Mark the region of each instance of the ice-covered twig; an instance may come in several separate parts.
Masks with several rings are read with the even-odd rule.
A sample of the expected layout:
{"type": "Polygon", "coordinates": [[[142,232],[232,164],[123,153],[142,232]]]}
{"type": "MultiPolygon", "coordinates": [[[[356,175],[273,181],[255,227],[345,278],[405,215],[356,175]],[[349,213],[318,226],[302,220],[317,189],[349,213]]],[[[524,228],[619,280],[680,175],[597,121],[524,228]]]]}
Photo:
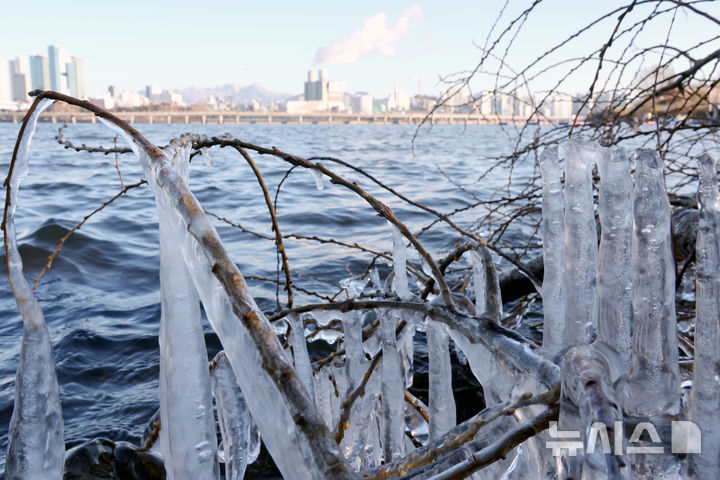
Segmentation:
{"type": "Polygon", "coordinates": [[[61,239],[58,245],[51,255],[48,257],[48,261],[46,264],[34,280],[33,290],[37,288],[39,281],[42,277],[52,266],[54,260],[60,252],[64,245],[71,235],[77,231],[93,216],[101,211],[110,204],[126,193],[128,190],[139,187],[147,183],[147,181],[143,179],[133,184],[124,186],[116,195],[88,214],[78,223],[67,232],[61,239]]]}
{"type": "Polygon", "coordinates": [[[264,199],[270,215],[272,224],[272,229],[275,234],[276,246],[282,262],[282,267],[285,273],[285,283],[284,287],[287,293],[287,307],[291,308],[293,304],[292,282],[287,254],[284,247],[283,238],[278,222],[275,208],[261,173],[253,160],[244,148],[238,147],[236,149],[246,161],[252,170],[262,191],[264,199]]]}
{"type": "Polygon", "coordinates": [[[78,146],[69,141],[64,138],[63,131],[68,125],[64,125],[58,128],[58,133],[55,138],[59,144],[64,146],[65,149],[71,149],[77,152],[84,151],[90,153],[102,153],[106,155],[112,153],[119,154],[132,153],[132,149],[125,147],[103,147],[102,145],[95,147],[88,146],[84,144],[78,146]]]}
{"type": "MultiPolygon", "coordinates": [[[[248,400],[251,409],[260,409],[263,398],[281,402],[275,418],[266,420],[274,422],[287,415],[288,421],[304,440],[302,444],[287,442],[292,436],[275,436],[276,445],[272,447],[267,436],[268,448],[280,454],[278,448],[284,448],[287,453],[293,453],[298,460],[304,459],[306,466],[313,475],[324,478],[353,478],[353,474],[344,460],[319,413],[286,357],[272,327],[257,307],[248,292],[243,277],[224,249],[215,230],[211,227],[200,205],[176,172],[168,165],[166,156],[129,124],[96,105],[55,92],[33,91],[33,96],[58,100],[89,110],[115,127],[132,141],[131,147],[147,162],[148,170],[158,176],[153,181],[168,199],[175,215],[181,218],[193,239],[193,245],[184,245],[184,259],[199,269],[193,273],[216,278],[224,290],[226,303],[217,307],[231,310],[238,319],[224,318],[214,326],[227,350],[235,371],[242,380],[251,366],[256,382],[260,375],[264,380],[248,400]],[[206,262],[211,271],[203,272],[204,265],[194,262],[206,262]],[[197,249],[197,255],[190,255],[185,249],[197,249]],[[245,358],[254,355],[258,360],[247,358],[252,364],[244,364],[245,358]],[[247,349],[238,348],[238,340],[246,345],[247,349]]],[[[197,284],[206,307],[214,304],[207,286],[197,284]]],[[[257,420],[261,428],[265,420],[258,416],[257,420]]],[[[278,463],[292,456],[285,455],[278,463]]],[[[293,473],[286,469],[286,474],[293,473]]]]}
{"type": "MultiPolygon", "coordinates": [[[[418,448],[400,460],[382,466],[363,473],[363,478],[378,480],[404,476],[416,469],[423,469],[429,465],[440,462],[443,458],[474,439],[479,431],[499,419],[513,414],[517,409],[532,405],[544,405],[551,406],[556,404],[560,395],[560,384],[545,392],[535,395],[527,393],[520,395],[517,399],[506,404],[489,407],[453,428],[441,437],[431,441],[426,445],[418,448]]],[[[508,447],[508,451],[524,441],[510,440],[513,445],[507,444],[502,446],[508,447]]],[[[558,413],[555,409],[553,417],[548,420],[556,420],[558,413]]],[[[502,457],[498,455],[495,460],[502,457]]]]}
{"type": "Polygon", "coordinates": [[[485,441],[470,442],[467,446],[467,450],[477,450],[470,457],[439,474],[431,477],[431,480],[458,480],[466,478],[475,472],[495,462],[505,458],[516,447],[528,439],[547,429],[552,421],[556,420],[559,409],[558,405],[553,405],[519,425],[506,432],[499,438],[489,445],[485,441]]]}
{"type": "Polygon", "coordinates": [[[255,151],[261,154],[273,155],[291,164],[305,168],[319,171],[330,179],[332,183],[341,185],[351,190],[363,198],[376,212],[398,228],[402,234],[414,247],[430,267],[433,275],[440,288],[442,298],[448,304],[452,304],[450,290],[444,278],[437,265],[430,255],[405,225],[399,220],[388,206],[367,192],[355,183],[349,182],[319,163],[314,163],[304,158],[281,151],[276,148],[269,149],[233,139],[214,137],[210,139],[199,139],[195,143],[195,148],[217,145],[221,147],[239,147],[255,151]]]}
{"type": "MultiPolygon", "coordinates": [[[[200,300],[178,245],[180,240],[172,223],[176,220],[162,213],[167,207],[165,198],[157,197],[159,232],[160,260],[161,320],[159,335],[160,353],[159,395],[161,420],[164,427],[160,434],[160,444],[168,479],[197,478],[218,479],[220,474],[217,456],[217,438],[213,412],[210,375],[207,365],[207,351],[201,319],[200,300]]],[[[190,148],[181,144],[172,145],[164,150],[184,182],[188,182],[190,148]]]]}
{"type": "MultiPolygon", "coordinates": [[[[621,399],[616,393],[611,380],[610,368],[603,357],[591,346],[584,345],[572,347],[564,356],[561,364],[562,378],[562,393],[560,423],[564,430],[574,430],[583,432],[584,445],[588,445],[593,441],[597,441],[601,433],[592,427],[598,422],[602,427],[608,438],[616,439],[615,428],[623,423],[621,399]]],[[[620,468],[625,465],[621,456],[608,452],[598,453],[603,450],[599,448],[590,453],[581,452],[578,456],[567,457],[570,467],[569,475],[584,478],[600,478],[617,479],[621,478],[620,468]]]]}
{"type": "Polygon", "coordinates": [[[496,323],[494,316],[471,316],[440,305],[408,301],[374,300],[347,300],[349,301],[315,304],[311,304],[279,312],[270,319],[279,319],[291,312],[300,313],[316,310],[338,310],[342,311],[384,308],[406,309],[424,313],[432,319],[442,323],[464,336],[472,343],[482,343],[498,358],[519,369],[535,376],[540,382],[549,387],[557,382],[559,371],[556,365],[542,356],[537,345],[516,332],[496,323]]]}

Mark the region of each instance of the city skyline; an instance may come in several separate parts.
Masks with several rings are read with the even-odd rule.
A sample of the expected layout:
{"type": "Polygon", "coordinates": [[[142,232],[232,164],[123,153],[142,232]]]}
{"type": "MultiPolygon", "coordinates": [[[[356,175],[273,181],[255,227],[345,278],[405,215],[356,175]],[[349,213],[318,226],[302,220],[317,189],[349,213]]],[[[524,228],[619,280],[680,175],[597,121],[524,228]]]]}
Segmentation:
{"type": "MultiPolygon", "coordinates": [[[[300,94],[306,71],[326,67],[333,77],[347,82],[347,92],[366,91],[377,98],[391,94],[396,84],[408,92],[436,94],[442,90],[437,78],[474,67],[480,56],[479,48],[503,4],[501,0],[485,2],[455,2],[452,7],[434,2],[405,2],[389,5],[373,0],[359,5],[341,5],[331,2],[315,2],[310,6],[282,2],[238,6],[232,2],[211,1],[205,5],[205,17],[186,14],[197,5],[182,1],[142,3],[130,1],[120,9],[106,10],[88,2],[77,2],[61,8],[55,3],[40,0],[37,7],[44,15],[32,16],[32,28],[27,27],[27,12],[18,4],[5,5],[9,20],[0,35],[0,58],[11,58],[23,54],[32,54],[50,44],[60,44],[86,61],[88,96],[99,95],[111,84],[139,92],[151,83],[175,90],[191,86],[212,87],[232,83],[247,85],[258,83],[273,91],[300,94]]],[[[584,4],[582,10],[567,0],[550,0],[547,7],[526,24],[517,40],[519,47],[512,51],[507,59],[511,64],[528,62],[575,26],[612,7],[615,2],[600,5],[584,4]],[[563,22],[558,22],[558,11],[563,11],[563,22]]],[[[585,89],[592,72],[580,70],[564,89],[570,93],[585,89]]],[[[677,34],[686,36],[689,43],[695,40],[700,29],[678,18],[673,28],[677,34]]],[[[611,24],[588,33],[590,40],[606,37],[611,24]]],[[[523,5],[510,4],[505,15],[516,15],[523,5]]],[[[664,36],[662,32],[652,31],[647,34],[664,36]]],[[[549,87],[538,83],[535,90],[549,87]]]]}
{"type": "Polygon", "coordinates": [[[41,54],[19,55],[9,59],[0,58],[0,107],[18,102],[27,103],[31,100],[27,93],[32,90],[53,90],[81,98],[87,97],[84,64],[84,60],[79,57],[70,55],[59,45],[48,45],[47,50],[47,56],[41,54]]]}

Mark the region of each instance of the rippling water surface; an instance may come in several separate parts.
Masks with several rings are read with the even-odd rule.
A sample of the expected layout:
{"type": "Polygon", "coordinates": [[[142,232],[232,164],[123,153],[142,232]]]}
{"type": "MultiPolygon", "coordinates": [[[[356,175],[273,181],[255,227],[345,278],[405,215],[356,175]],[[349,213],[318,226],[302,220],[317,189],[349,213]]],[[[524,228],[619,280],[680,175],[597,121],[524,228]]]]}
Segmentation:
{"type": "MultiPolygon", "coordinates": [[[[68,240],[49,272],[40,280],[37,295],[49,326],[60,385],[67,447],[98,437],[137,442],[157,406],[159,303],[157,217],[148,187],[130,191],[93,218],[68,240]]],[[[473,198],[445,179],[437,167],[478,195],[486,196],[500,185],[500,176],[475,183],[484,166],[478,158],[508,150],[507,138],[495,126],[438,126],[420,135],[411,151],[412,126],[294,125],[137,125],[140,132],[159,145],[187,131],[212,135],[228,132],[243,140],[305,156],[336,156],[361,167],[408,196],[443,212],[470,202],[473,198]]],[[[66,150],[56,143],[57,125],[40,123],[32,145],[31,172],[21,189],[17,225],[26,274],[32,283],[63,235],[87,214],[112,197],[121,188],[114,157],[66,150]]],[[[312,174],[296,169],[284,184],[278,200],[279,222],[283,232],[334,238],[389,252],[392,235],[386,221],[350,192],[326,182],[324,190],[317,190],[312,174]]],[[[209,167],[197,156],[191,166],[191,188],[206,209],[260,233],[271,235],[269,217],[254,175],[235,151],[213,149],[209,167]]],[[[336,290],[323,281],[335,282],[363,271],[373,256],[331,245],[287,239],[287,249],[298,286],[331,294],[336,290]]],[[[0,285],[0,471],[4,470],[8,425],[12,411],[22,323],[7,282],[4,257],[0,285]]],[[[276,258],[274,244],[217,222],[224,243],[244,274],[275,278],[276,258]]],[[[415,231],[433,219],[429,214],[405,205],[375,185],[344,168],[327,163],[328,167],[355,181],[386,202],[415,231]]],[[[112,146],[112,134],[101,125],[70,126],[64,135],[77,144],[112,146]]],[[[453,248],[458,236],[447,228],[437,228],[420,238],[433,255],[440,256],[453,248]]],[[[272,193],[289,167],[278,159],[254,155],[272,193]]],[[[0,168],[5,176],[19,125],[0,124],[0,168]]],[[[264,309],[276,308],[274,284],[250,279],[251,290],[264,309]]],[[[142,179],[141,168],[130,155],[120,155],[119,164],[126,185],[142,179]]],[[[208,348],[211,356],[221,347],[206,324],[208,348]]],[[[479,212],[473,210],[457,216],[457,223],[468,225],[479,212]]],[[[296,303],[314,300],[300,293],[296,303]]]]}

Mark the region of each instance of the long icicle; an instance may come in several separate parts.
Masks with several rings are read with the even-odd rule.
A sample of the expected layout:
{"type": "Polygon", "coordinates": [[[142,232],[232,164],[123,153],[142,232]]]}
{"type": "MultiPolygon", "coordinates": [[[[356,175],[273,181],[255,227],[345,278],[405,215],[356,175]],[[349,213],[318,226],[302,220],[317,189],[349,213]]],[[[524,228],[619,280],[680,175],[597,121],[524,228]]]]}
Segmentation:
{"type": "Polygon", "coordinates": [[[426,329],[427,335],[429,390],[429,415],[430,419],[429,430],[429,438],[433,440],[440,437],[456,425],[456,406],[452,386],[452,370],[449,349],[449,337],[445,326],[434,321],[428,320],[426,329]]]}
{"type": "Polygon", "coordinates": [[[612,150],[606,149],[599,155],[597,163],[601,179],[599,186],[598,210],[601,227],[601,238],[598,255],[597,272],[598,338],[616,351],[622,360],[623,366],[617,366],[620,374],[628,373],[630,367],[632,327],[632,298],[631,294],[632,280],[631,250],[632,228],[632,193],[633,185],[629,158],[623,149],[616,148],[612,150]]]}
{"type": "Polygon", "coordinates": [[[563,286],[563,296],[565,308],[565,337],[566,345],[584,344],[593,339],[596,322],[595,295],[595,267],[598,249],[592,190],[592,170],[597,147],[580,141],[570,141],[565,146],[564,156],[565,184],[565,215],[564,219],[565,237],[565,252],[563,286]]]}
{"type": "Polygon", "coordinates": [[[680,407],[679,371],[675,305],[675,266],[673,257],[670,221],[671,210],[665,188],[662,159],[652,150],[639,150],[635,155],[635,185],[633,193],[634,222],[633,227],[632,254],[633,277],[632,292],[633,318],[632,363],[626,386],[625,410],[628,414],[643,415],[678,414],[680,407]]]}
{"type": "Polygon", "coordinates": [[[382,343],[382,408],[384,424],[384,439],[383,446],[386,463],[402,458],[404,454],[404,399],[405,383],[402,376],[401,358],[397,347],[396,334],[396,317],[392,312],[384,311],[379,311],[382,343]]]}
{"type": "Polygon", "coordinates": [[[720,200],[715,162],[709,155],[705,154],[698,158],[700,184],[698,194],[700,208],[696,250],[696,301],[695,356],[689,418],[701,431],[701,452],[690,455],[690,471],[698,478],[720,478],[720,433],[718,429],[720,422],[720,368],[718,361],[720,357],[720,253],[720,200]]]}
{"type": "Polygon", "coordinates": [[[544,325],[543,330],[543,349],[549,352],[557,352],[565,346],[565,314],[563,292],[564,254],[565,250],[564,237],[564,199],[561,179],[562,171],[559,163],[557,147],[548,147],[541,156],[541,169],[543,182],[542,205],[542,229],[544,270],[542,288],[544,325]]]}
{"type": "MultiPolygon", "coordinates": [[[[162,426],[160,444],[168,480],[189,478],[202,479],[219,478],[220,472],[217,457],[217,438],[213,412],[210,376],[207,366],[207,352],[201,320],[200,301],[194,285],[178,247],[180,241],[172,224],[174,218],[160,214],[159,221],[161,311],[160,344],[160,410],[162,426]]],[[[188,181],[190,147],[172,144],[164,150],[184,181],[188,181]]],[[[157,205],[160,211],[168,207],[157,205]]],[[[159,202],[166,201],[160,197],[159,202]]]]}
{"type": "Polygon", "coordinates": [[[62,478],[65,452],[63,433],[63,423],[55,365],[52,355],[51,341],[42,311],[23,275],[23,265],[18,248],[14,218],[18,202],[20,184],[29,172],[29,161],[30,143],[35,131],[38,116],[54,102],[44,99],[35,102],[31,108],[31,114],[19,136],[13,156],[9,180],[6,184],[7,192],[4,225],[4,237],[10,285],[23,319],[23,335],[16,379],[14,407],[9,428],[5,479],[10,480],[58,480],[62,478]]]}
{"type": "Polygon", "coordinates": [[[168,198],[170,207],[158,213],[173,217],[182,253],[211,324],[221,340],[250,409],[271,455],[285,478],[290,479],[351,478],[355,477],[342,457],[318,411],[284,354],[272,327],[249,294],[243,277],[229,258],[198,202],[176,173],[159,154],[158,150],[137,133],[116,126],[115,120],[105,120],[108,114],[98,117],[112,129],[128,141],[142,164],[155,198],[168,198]],[[274,415],[264,415],[271,410],[274,415]]]}
{"type": "Polygon", "coordinates": [[[225,480],[243,480],[251,448],[251,421],[243,393],[238,385],[232,368],[224,351],[220,351],[212,361],[211,368],[212,387],[217,409],[218,419],[222,436],[225,465],[225,480]]]}

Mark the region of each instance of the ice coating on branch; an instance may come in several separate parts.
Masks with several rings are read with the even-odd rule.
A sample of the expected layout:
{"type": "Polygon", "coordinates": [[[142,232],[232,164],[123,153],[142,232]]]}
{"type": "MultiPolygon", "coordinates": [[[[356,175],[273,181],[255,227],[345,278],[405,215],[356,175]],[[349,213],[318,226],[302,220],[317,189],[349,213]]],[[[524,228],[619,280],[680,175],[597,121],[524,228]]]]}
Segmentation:
{"type": "Polygon", "coordinates": [[[690,455],[690,470],[699,478],[720,478],[720,408],[720,366],[718,362],[720,355],[720,204],[715,162],[709,155],[705,154],[698,158],[700,182],[698,196],[700,207],[696,249],[696,300],[695,355],[689,417],[701,430],[701,453],[690,455]]]}
{"type": "MultiPolygon", "coordinates": [[[[177,219],[167,215],[159,215],[160,275],[161,299],[161,322],[159,338],[160,350],[160,414],[163,433],[159,439],[168,480],[186,478],[187,474],[195,478],[219,478],[220,471],[217,459],[217,439],[212,404],[210,376],[207,366],[207,353],[202,325],[199,298],[178,246],[181,240],[177,235],[177,227],[169,223],[177,219]]],[[[182,178],[187,182],[190,150],[189,146],[171,145],[164,151],[182,178]]]]}
{"type": "Polygon", "coordinates": [[[324,188],[324,177],[323,173],[319,170],[315,169],[310,169],[310,171],[314,177],[315,183],[317,190],[323,190],[324,188]]]}
{"type": "Polygon", "coordinates": [[[562,391],[559,430],[582,432],[581,444],[587,446],[576,451],[577,455],[568,455],[563,458],[569,470],[562,473],[561,478],[605,479],[622,479],[621,469],[624,464],[619,454],[624,451],[622,443],[622,433],[616,434],[616,429],[622,430],[622,412],[620,399],[611,380],[610,369],[603,356],[591,346],[583,345],[572,347],[564,356],[561,364],[562,380],[562,391]]]}
{"type": "Polygon", "coordinates": [[[476,251],[472,250],[468,252],[471,262],[473,274],[473,283],[475,298],[475,309],[477,315],[484,313],[485,309],[486,295],[486,280],[485,271],[481,257],[476,251]]]}
{"type": "Polygon", "coordinates": [[[213,360],[212,377],[212,388],[215,399],[222,438],[225,464],[225,480],[243,480],[248,462],[248,455],[251,448],[251,428],[249,414],[244,396],[236,380],[235,375],[224,351],[220,351],[213,360]]]}
{"type": "Polygon", "coordinates": [[[593,204],[592,175],[593,166],[599,153],[599,147],[587,142],[571,141],[565,144],[564,155],[565,187],[564,193],[565,209],[564,213],[565,245],[565,254],[563,280],[563,295],[565,310],[565,344],[569,345],[586,343],[594,338],[596,321],[595,296],[595,268],[598,250],[596,225],[593,204]]]}
{"type": "Polygon", "coordinates": [[[382,338],[382,409],[384,424],[383,446],[385,462],[396,460],[402,457],[405,451],[404,446],[404,399],[405,383],[403,379],[401,360],[396,341],[396,316],[391,312],[381,311],[380,316],[380,327],[382,338]]]}
{"type": "Polygon", "coordinates": [[[543,335],[543,349],[550,352],[557,352],[565,346],[565,312],[563,292],[563,282],[565,251],[564,212],[564,198],[561,178],[562,172],[559,162],[557,147],[548,147],[541,155],[541,168],[543,184],[542,201],[542,233],[544,270],[542,288],[544,318],[543,335]]]}
{"type": "Polygon", "coordinates": [[[412,296],[408,287],[408,281],[406,264],[407,254],[405,240],[400,230],[394,224],[390,224],[393,232],[393,280],[392,284],[393,290],[403,300],[408,300],[412,296]]]}
{"type": "Polygon", "coordinates": [[[45,99],[40,101],[31,116],[19,144],[12,175],[8,186],[10,193],[6,222],[6,242],[10,285],[23,319],[23,335],[16,379],[14,405],[9,428],[5,475],[7,480],[58,480],[62,478],[65,452],[61,406],[50,337],[43,314],[23,274],[23,265],[18,248],[14,218],[19,196],[20,185],[29,172],[29,161],[30,143],[35,131],[38,116],[54,102],[45,99]]]}
{"type": "Polygon", "coordinates": [[[623,149],[617,148],[611,150],[605,149],[599,154],[597,163],[601,179],[599,186],[598,210],[601,227],[601,237],[597,265],[597,284],[598,338],[613,348],[620,356],[624,364],[623,372],[627,372],[630,366],[632,327],[632,273],[631,250],[633,211],[632,195],[633,185],[629,158],[623,149]]]}
{"type": "Polygon", "coordinates": [[[313,371],[308,352],[303,322],[298,315],[293,313],[287,316],[290,328],[290,344],[293,351],[294,365],[300,379],[313,400],[315,400],[313,381],[313,371]]]}
{"type": "Polygon", "coordinates": [[[632,246],[633,287],[632,294],[633,318],[632,362],[626,388],[625,411],[630,414],[644,415],[678,414],[680,405],[678,351],[676,331],[675,294],[675,265],[673,255],[670,222],[671,211],[665,188],[662,161],[653,150],[639,150],[635,155],[636,170],[633,197],[634,216],[632,246]]]}
{"type": "Polygon", "coordinates": [[[429,431],[430,440],[438,438],[456,425],[456,407],[452,387],[452,371],[449,350],[449,338],[445,326],[433,321],[428,321],[426,330],[427,336],[429,387],[429,416],[430,420],[429,431]]]}
{"type": "MultiPolygon", "coordinates": [[[[173,179],[172,172],[167,165],[154,160],[122,130],[107,122],[103,122],[128,141],[139,156],[157,203],[159,216],[165,215],[171,218],[178,243],[210,322],[224,347],[242,390],[251,413],[256,412],[254,416],[267,447],[285,479],[314,479],[327,478],[334,464],[325,459],[339,456],[339,451],[314,448],[293,418],[300,413],[294,411],[264,366],[264,362],[250,332],[234,312],[225,289],[215,276],[208,255],[195,238],[202,238],[205,247],[226,256],[219,242],[217,233],[205,216],[193,208],[198,204],[193,195],[173,179]],[[170,200],[180,194],[184,203],[172,206],[170,200]],[[159,175],[168,180],[161,185],[158,181],[159,175]],[[183,218],[191,218],[189,225],[183,218]],[[192,211],[182,210],[192,207],[192,211]]],[[[245,293],[242,299],[243,304],[250,306],[252,319],[258,319],[255,328],[261,329],[266,338],[276,343],[275,348],[280,352],[282,348],[267,320],[252,298],[245,293]]],[[[237,272],[233,279],[244,287],[244,278],[237,272]]],[[[310,418],[317,418],[317,411],[307,409],[304,413],[310,418]]],[[[285,363],[285,368],[290,368],[285,359],[275,357],[275,363],[285,363]]]]}

